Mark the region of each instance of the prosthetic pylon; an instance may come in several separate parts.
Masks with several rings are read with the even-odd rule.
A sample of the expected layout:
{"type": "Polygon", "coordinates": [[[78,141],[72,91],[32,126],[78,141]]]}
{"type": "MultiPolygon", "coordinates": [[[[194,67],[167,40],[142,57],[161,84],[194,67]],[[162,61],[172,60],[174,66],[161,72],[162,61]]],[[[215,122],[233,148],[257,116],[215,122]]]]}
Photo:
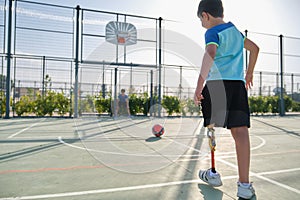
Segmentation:
{"type": "Polygon", "coordinates": [[[209,144],[211,152],[211,169],[213,173],[216,173],[215,166],[214,153],[216,149],[216,144],[215,135],[214,124],[207,126],[207,135],[209,139],[209,144]]]}

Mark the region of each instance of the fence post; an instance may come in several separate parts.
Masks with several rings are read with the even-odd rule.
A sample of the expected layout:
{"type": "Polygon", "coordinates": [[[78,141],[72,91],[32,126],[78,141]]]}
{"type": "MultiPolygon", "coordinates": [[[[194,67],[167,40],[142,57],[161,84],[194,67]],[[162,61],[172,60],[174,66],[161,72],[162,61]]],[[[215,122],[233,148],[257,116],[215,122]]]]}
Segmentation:
{"type": "Polygon", "coordinates": [[[295,99],[293,98],[294,96],[293,92],[294,94],[294,75],[292,72],[291,77],[291,96],[293,101],[295,99]]]}
{"type": "Polygon", "coordinates": [[[79,17],[80,13],[80,7],[81,6],[77,5],[76,10],[76,28],[75,39],[76,37],[75,46],[75,77],[74,94],[74,118],[77,118],[78,116],[78,77],[79,59],[79,25],[80,21],[79,17]]]}
{"type": "MultiPolygon", "coordinates": [[[[162,101],[161,103],[161,80],[162,72],[161,74],[162,62],[162,48],[161,50],[162,46],[162,19],[163,18],[159,17],[159,41],[158,48],[159,46],[158,53],[158,62],[159,72],[158,79],[159,77],[158,92],[158,104],[161,105],[162,101]]],[[[160,118],[161,114],[161,107],[160,105],[158,111],[158,115],[160,118]]]]}
{"type": "Polygon", "coordinates": [[[6,108],[5,119],[8,119],[10,115],[10,93],[11,81],[10,77],[11,61],[11,48],[12,30],[12,1],[14,0],[9,0],[8,15],[8,21],[7,38],[7,69],[6,86],[6,108]]]}
{"type": "Polygon", "coordinates": [[[181,101],[182,97],[182,66],[180,66],[180,77],[179,90],[179,98],[181,101]]]}
{"type": "Polygon", "coordinates": [[[262,72],[260,72],[260,81],[259,92],[259,96],[262,96],[262,72]]]}
{"type": "Polygon", "coordinates": [[[154,115],[153,114],[152,110],[153,102],[153,70],[151,70],[150,73],[150,116],[154,115]]]}
{"type": "Polygon", "coordinates": [[[114,105],[113,109],[114,117],[117,117],[117,113],[118,115],[117,110],[117,80],[118,68],[115,68],[115,72],[114,81],[115,79],[114,84],[114,105]]]}
{"type": "Polygon", "coordinates": [[[105,67],[104,62],[103,60],[103,65],[102,80],[102,97],[105,98],[106,94],[106,89],[105,82],[104,78],[105,80],[105,67]]]}
{"type": "Polygon", "coordinates": [[[130,94],[134,93],[133,92],[133,67],[131,62],[130,71],[130,84],[129,88],[130,86],[129,93],[130,94]]]}
{"type": "Polygon", "coordinates": [[[279,36],[280,40],[280,77],[281,81],[280,88],[280,116],[284,116],[285,114],[284,96],[284,90],[283,92],[284,87],[283,78],[283,35],[281,35],[279,36]]]}
{"type": "Polygon", "coordinates": [[[45,56],[43,56],[42,59],[42,97],[44,100],[45,94],[45,56]]]}

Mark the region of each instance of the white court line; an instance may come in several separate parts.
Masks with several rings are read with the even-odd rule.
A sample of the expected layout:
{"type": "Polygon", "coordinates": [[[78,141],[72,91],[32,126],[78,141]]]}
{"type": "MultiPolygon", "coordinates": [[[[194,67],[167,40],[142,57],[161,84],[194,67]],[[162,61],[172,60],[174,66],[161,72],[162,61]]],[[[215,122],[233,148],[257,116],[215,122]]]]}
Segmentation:
{"type": "MultiPolygon", "coordinates": [[[[37,199],[54,198],[65,197],[78,196],[94,194],[109,193],[116,192],[120,192],[136,190],[147,189],[164,187],[177,185],[190,184],[197,183],[201,183],[203,182],[199,179],[196,179],[192,180],[179,181],[151,184],[141,185],[125,187],[113,188],[94,190],[83,191],[73,192],[60,193],[52,194],[36,195],[32,196],[14,197],[0,198],[0,200],[22,200],[37,199]]],[[[293,171],[299,171],[300,169],[300,168],[296,168],[294,169],[278,170],[276,171],[264,172],[254,175],[254,173],[250,174],[256,176],[260,174],[271,174],[282,173],[286,172],[287,173],[293,171]]],[[[224,180],[234,179],[238,177],[239,176],[234,175],[232,176],[226,176],[221,178],[224,180]]],[[[261,178],[265,179],[267,178],[263,177],[261,178]]],[[[293,188],[295,190],[299,192],[299,191],[293,188]]]]}
{"type": "MultiPolygon", "coordinates": [[[[252,145],[250,150],[252,151],[258,149],[262,147],[266,144],[266,140],[261,137],[256,135],[251,134],[249,135],[257,138],[262,141],[261,142],[259,145],[252,147],[252,145]]],[[[235,151],[232,151],[228,152],[216,152],[215,155],[221,156],[223,155],[234,154],[237,152],[235,151]]]]}
{"type": "MultiPolygon", "coordinates": [[[[256,177],[269,182],[273,184],[286,189],[296,193],[300,194],[300,190],[294,188],[284,184],[278,182],[271,179],[265,177],[257,173],[251,172],[250,170],[249,174],[256,177]]],[[[219,158],[215,160],[218,160],[223,163],[236,169],[238,169],[238,166],[236,165],[219,158]]],[[[255,148],[254,148],[250,150],[257,149],[263,147],[266,143],[266,141],[262,138],[258,136],[255,136],[259,138],[263,141],[263,142],[255,148]]],[[[192,149],[195,151],[201,152],[199,150],[192,147],[189,148],[192,149]]]]}
{"type": "MultiPolygon", "coordinates": [[[[265,177],[260,174],[270,174],[272,173],[271,172],[259,173],[255,173],[250,171],[250,176],[253,176],[266,181],[278,186],[286,189],[296,193],[300,194],[300,190],[297,189],[284,184],[278,182],[271,179],[265,177]]],[[[215,160],[217,160],[227,165],[236,169],[238,169],[238,166],[219,158],[215,160]]],[[[283,170],[276,170],[280,173],[283,172],[287,172],[298,171],[300,168],[295,168],[297,169],[283,170]]],[[[272,172],[274,174],[276,171],[272,172]]]]}
{"type": "MultiPolygon", "coordinates": [[[[107,153],[117,155],[125,155],[144,156],[148,156],[153,157],[160,156],[162,155],[158,155],[140,154],[135,154],[123,153],[115,152],[103,151],[92,149],[87,148],[85,147],[81,147],[64,142],[61,136],[58,137],[59,142],[65,145],[70,147],[79,149],[87,151],[102,153],[107,153]]],[[[266,141],[262,138],[258,136],[254,135],[256,137],[262,141],[259,145],[256,146],[251,148],[251,150],[259,149],[260,148],[266,144],[266,141]]],[[[189,149],[194,150],[196,149],[192,147],[181,143],[169,138],[166,139],[171,140],[173,140],[172,141],[189,149]]],[[[198,155],[179,155],[182,157],[203,157],[202,152],[198,150],[195,150],[200,153],[202,154],[198,155]]],[[[224,156],[230,154],[235,154],[235,151],[233,151],[229,152],[217,153],[218,156],[224,156]]],[[[169,157],[175,156],[179,156],[174,154],[175,155],[164,155],[167,156],[171,156],[169,157]]],[[[204,154],[209,154],[209,152],[205,153],[204,154]]]]}
{"type": "MultiPolygon", "coordinates": [[[[278,182],[271,179],[265,177],[258,173],[256,173],[249,171],[251,172],[249,172],[251,176],[254,176],[258,178],[269,182],[273,184],[286,189],[296,193],[300,194],[300,190],[294,188],[284,184],[278,182]]],[[[238,166],[229,162],[226,161],[220,158],[215,159],[217,160],[224,163],[225,164],[232,167],[236,169],[238,169],[238,166]]],[[[69,146],[72,146],[76,148],[80,148],[81,147],[71,145],[66,143],[60,139],[62,138],[60,136],[59,141],[69,146]]],[[[257,146],[260,148],[264,146],[265,144],[265,140],[263,138],[259,137],[263,142],[259,145],[257,146]]],[[[201,153],[201,151],[192,147],[188,147],[191,149],[195,151],[197,151],[201,153]]],[[[259,148],[254,148],[257,149],[259,148]]]]}
{"type": "Polygon", "coordinates": [[[65,197],[76,196],[94,194],[106,193],[117,192],[127,191],[144,189],[155,188],[163,187],[168,186],[184,184],[198,183],[201,182],[199,179],[195,180],[179,181],[174,182],[170,182],[154,184],[142,185],[126,187],[114,188],[104,189],[94,190],[84,191],[74,192],[62,193],[52,194],[38,195],[32,196],[16,197],[0,198],[0,200],[18,200],[37,199],[52,198],[65,197]]]}
{"type": "Polygon", "coordinates": [[[31,126],[28,127],[21,130],[16,133],[13,134],[8,137],[8,139],[12,138],[16,136],[29,129],[35,126],[46,119],[45,117],[44,119],[43,119],[36,123],[31,125],[31,126]]]}
{"type": "MultiPolygon", "coordinates": [[[[202,182],[198,179],[194,180],[179,181],[153,184],[140,185],[127,187],[113,188],[94,190],[71,192],[53,194],[49,194],[30,196],[17,197],[17,198],[12,197],[4,198],[0,198],[0,200],[7,200],[20,199],[18,200],[35,199],[56,198],[61,197],[80,196],[84,195],[93,194],[108,193],[115,192],[130,191],[135,190],[155,188],[162,187],[178,185],[187,184],[197,183],[201,183],[202,182]]],[[[300,170],[300,168],[294,168],[296,169],[276,170],[278,171],[264,172],[256,173],[250,172],[250,176],[254,176],[260,179],[264,180],[281,187],[294,192],[300,194],[300,191],[296,189],[268,178],[261,176],[263,175],[281,173],[286,173],[300,170]]],[[[237,169],[237,165],[235,165],[220,158],[216,160],[218,160],[223,163],[236,169],[237,169]]],[[[80,149],[82,149],[86,150],[88,149],[72,145],[66,143],[59,137],[60,142],[64,143],[66,145],[80,149]]],[[[223,180],[237,178],[237,176],[226,176],[222,178],[223,180]]],[[[199,151],[199,150],[192,147],[189,147],[195,151],[199,151]]],[[[264,145],[260,145],[261,148],[264,145]]]]}
{"type": "Polygon", "coordinates": [[[256,174],[260,175],[268,175],[273,174],[284,173],[288,173],[296,171],[300,171],[300,168],[293,168],[295,169],[291,169],[279,170],[267,172],[262,172],[256,174]]]}
{"type": "MultiPolygon", "coordinates": [[[[59,142],[67,146],[78,149],[86,151],[101,153],[105,153],[109,154],[126,156],[130,155],[130,156],[151,157],[160,157],[163,155],[155,154],[149,154],[145,153],[137,154],[132,153],[132,154],[125,152],[124,153],[120,152],[103,151],[99,150],[91,149],[84,147],[77,146],[72,144],[70,144],[64,141],[60,135],[58,138],[58,140],[59,142]]],[[[176,157],[180,156],[183,157],[203,157],[199,155],[182,155],[174,154],[172,155],[165,155],[163,156],[173,157],[171,156],[176,157]]],[[[175,159],[174,161],[176,161],[175,159]]]]}

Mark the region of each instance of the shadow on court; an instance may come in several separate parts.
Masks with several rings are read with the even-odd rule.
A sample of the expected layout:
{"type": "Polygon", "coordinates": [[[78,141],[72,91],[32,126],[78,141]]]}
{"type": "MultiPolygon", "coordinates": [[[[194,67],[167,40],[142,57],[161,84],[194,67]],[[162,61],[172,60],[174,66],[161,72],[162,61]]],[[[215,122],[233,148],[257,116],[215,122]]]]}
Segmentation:
{"type": "Polygon", "coordinates": [[[161,137],[156,137],[152,136],[148,138],[144,141],[149,142],[155,142],[161,140],[161,137]]]}
{"type": "Polygon", "coordinates": [[[210,186],[206,184],[198,184],[199,190],[200,188],[200,192],[203,196],[203,199],[206,200],[222,200],[223,196],[223,192],[220,190],[210,186]]]}
{"type": "MultiPolygon", "coordinates": [[[[26,119],[0,120],[0,186],[0,200],[9,199],[34,199],[67,200],[125,199],[136,200],[140,199],[185,200],[193,199],[202,200],[230,200],[237,199],[236,194],[237,168],[233,141],[230,135],[226,133],[217,136],[217,143],[216,160],[223,179],[223,186],[214,188],[202,182],[198,177],[199,169],[206,169],[210,166],[209,147],[205,153],[206,144],[205,129],[198,127],[193,134],[185,134],[186,126],[179,127],[179,123],[197,124],[202,120],[184,119],[173,118],[166,121],[167,132],[161,137],[154,137],[150,131],[146,133],[140,132],[141,128],[148,124],[150,120],[144,119],[113,120],[109,119],[89,121],[81,121],[81,126],[77,128],[73,119],[47,119],[43,121],[34,119],[26,119]],[[138,169],[151,169],[152,166],[153,171],[142,173],[133,173],[129,170],[138,169]],[[115,161],[114,158],[119,159],[115,162],[105,162],[92,156],[93,151],[97,155],[108,160],[115,161]],[[84,145],[90,145],[92,152],[88,151],[84,145]],[[175,154],[180,149],[180,156],[175,154]],[[16,136],[10,138],[11,134],[16,136]],[[116,152],[112,152],[114,147],[116,152]],[[123,171],[118,169],[127,169],[123,171]]],[[[290,117],[252,117],[252,123],[250,134],[252,148],[251,155],[251,179],[254,183],[256,194],[251,200],[262,199],[299,199],[300,195],[300,163],[299,157],[300,149],[299,127],[300,115],[290,117]]]]}

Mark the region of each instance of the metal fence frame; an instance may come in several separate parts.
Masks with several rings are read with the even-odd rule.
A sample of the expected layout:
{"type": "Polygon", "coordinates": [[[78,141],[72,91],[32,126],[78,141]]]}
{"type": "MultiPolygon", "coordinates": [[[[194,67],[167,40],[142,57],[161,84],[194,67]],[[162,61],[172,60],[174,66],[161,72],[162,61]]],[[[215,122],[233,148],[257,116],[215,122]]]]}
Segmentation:
{"type": "MultiPolygon", "coordinates": [[[[163,41],[162,34],[163,30],[162,25],[163,19],[119,13],[87,9],[84,9],[79,6],[73,7],[33,2],[25,0],[1,0],[3,9],[3,25],[0,21],[0,31],[3,30],[3,38],[0,38],[3,43],[3,51],[0,56],[1,58],[1,91],[5,91],[6,105],[5,119],[10,117],[10,98],[13,97],[13,101],[16,101],[16,88],[23,83],[34,84],[34,82],[29,80],[24,79],[20,81],[16,76],[18,69],[22,68],[22,64],[18,64],[22,59],[35,60],[41,60],[40,64],[36,65],[39,70],[43,71],[41,83],[31,87],[44,91],[43,84],[48,63],[53,62],[65,63],[69,72],[68,81],[58,80],[53,81],[53,85],[58,85],[52,90],[61,89],[63,84],[65,93],[72,102],[72,93],[74,96],[74,117],[78,117],[80,99],[84,99],[88,93],[93,95],[100,91],[105,91],[105,86],[109,87],[109,90],[114,91],[114,98],[116,99],[117,91],[121,88],[126,88],[130,90],[134,86],[139,87],[142,92],[152,93],[153,89],[150,83],[156,86],[160,104],[162,95],[171,95],[178,96],[180,99],[193,97],[194,86],[184,85],[183,80],[185,71],[196,68],[192,66],[167,65],[169,64],[162,61],[163,41]],[[85,37],[98,38],[104,38],[104,34],[92,34],[85,31],[84,22],[86,13],[97,13],[106,14],[114,17],[118,21],[126,22],[128,19],[135,18],[148,20],[153,22],[155,31],[155,38],[146,42],[151,42],[155,48],[155,62],[151,63],[128,63],[124,55],[123,60],[118,60],[120,48],[116,46],[115,61],[101,60],[93,60],[85,59],[84,55],[85,49],[85,37]],[[58,9],[67,10],[73,15],[68,17],[74,19],[69,25],[72,26],[72,31],[53,30],[31,27],[24,27],[17,24],[18,16],[22,10],[17,10],[19,2],[21,4],[35,5],[49,9],[51,14],[51,9],[58,9]],[[23,30],[39,32],[46,32],[49,34],[67,35],[70,41],[69,48],[69,56],[58,56],[48,55],[42,52],[37,54],[31,53],[25,55],[17,51],[19,39],[18,32],[23,30]],[[169,86],[166,80],[167,70],[172,68],[178,72],[178,86],[169,86]],[[82,80],[83,71],[94,70],[98,73],[99,78],[99,82],[90,82],[82,80]],[[146,80],[146,84],[136,84],[132,77],[140,75],[146,80]],[[128,74],[130,82],[122,82],[121,78],[123,74],[128,74]],[[7,77],[4,84],[4,76],[7,77]],[[134,76],[132,72],[136,73],[134,76]]],[[[298,95],[299,91],[300,73],[284,72],[285,57],[300,57],[300,55],[293,53],[284,53],[284,41],[288,39],[293,39],[300,40],[300,38],[294,37],[253,32],[248,32],[246,29],[245,36],[254,35],[254,34],[277,38],[279,49],[275,52],[262,51],[261,54],[266,54],[275,56],[279,60],[278,63],[279,72],[263,72],[255,71],[255,85],[254,89],[250,91],[249,95],[271,95],[275,87],[280,89],[281,104],[280,115],[284,115],[284,107],[283,96],[285,92],[295,99],[294,93],[298,95]]],[[[248,61],[248,54],[246,51],[245,66],[248,61]]],[[[126,56],[126,46],[122,51],[126,56]]]]}
{"type": "MultiPolygon", "coordinates": [[[[158,73],[161,73],[161,43],[161,31],[157,31],[161,28],[161,18],[151,18],[149,17],[110,12],[87,9],[82,9],[79,5],[74,8],[65,6],[34,2],[23,0],[5,0],[5,4],[8,3],[8,8],[3,12],[8,14],[8,19],[5,19],[4,24],[8,26],[5,27],[4,34],[5,38],[2,40],[7,41],[5,47],[4,47],[6,63],[6,85],[5,83],[6,109],[5,118],[10,118],[10,102],[11,92],[16,85],[16,78],[12,78],[11,75],[16,75],[16,71],[12,72],[12,69],[16,70],[16,60],[25,58],[30,59],[42,59],[44,64],[42,64],[43,71],[42,82],[44,82],[45,74],[45,61],[52,60],[70,62],[74,64],[74,65],[71,69],[70,85],[73,85],[74,89],[70,86],[70,90],[73,90],[74,98],[74,118],[78,117],[78,106],[80,97],[79,94],[79,85],[83,85],[83,83],[79,83],[81,65],[90,64],[95,66],[104,64],[109,66],[113,66],[116,71],[121,66],[127,68],[139,68],[158,69],[158,73]],[[83,46],[83,38],[85,35],[83,31],[83,12],[93,12],[104,13],[116,16],[118,21],[119,16],[123,16],[126,22],[126,17],[139,18],[153,20],[155,24],[157,33],[157,38],[155,39],[156,49],[157,62],[152,65],[140,63],[134,63],[118,62],[118,60],[115,62],[104,61],[100,62],[91,60],[82,60],[83,46]],[[46,32],[50,34],[73,34],[72,49],[73,55],[70,57],[58,57],[50,55],[40,54],[28,54],[24,55],[16,52],[18,42],[18,38],[17,34],[18,30],[23,30],[39,32],[38,31],[46,32]],[[17,8],[19,2],[23,4],[38,5],[38,6],[68,9],[72,9],[74,21],[73,24],[73,33],[67,32],[35,28],[36,27],[29,27],[18,26],[17,21],[18,17],[18,13],[23,11],[17,8]],[[13,79],[13,85],[10,84],[13,79]]],[[[114,94],[116,100],[117,88],[115,83],[114,94]]],[[[158,92],[159,100],[159,104],[161,101],[161,91],[158,92]]],[[[115,73],[115,81],[117,81],[117,73],[115,73]]],[[[159,83],[158,84],[159,91],[161,87],[159,83]]],[[[15,95],[13,95],[14,100],[15,102],[15,95]]],[[[162,75],[158,74],[159,78],[162,75]]],[[[2,69],[4,68],[2,63],[2,69]]],[[[4,76],[4,73],[0,74],[4,76]]],[[[43,87],[41,91],[44,91],[43,87]]],[[[118,56],[117,52],[116,59],[118,56]]]]}

